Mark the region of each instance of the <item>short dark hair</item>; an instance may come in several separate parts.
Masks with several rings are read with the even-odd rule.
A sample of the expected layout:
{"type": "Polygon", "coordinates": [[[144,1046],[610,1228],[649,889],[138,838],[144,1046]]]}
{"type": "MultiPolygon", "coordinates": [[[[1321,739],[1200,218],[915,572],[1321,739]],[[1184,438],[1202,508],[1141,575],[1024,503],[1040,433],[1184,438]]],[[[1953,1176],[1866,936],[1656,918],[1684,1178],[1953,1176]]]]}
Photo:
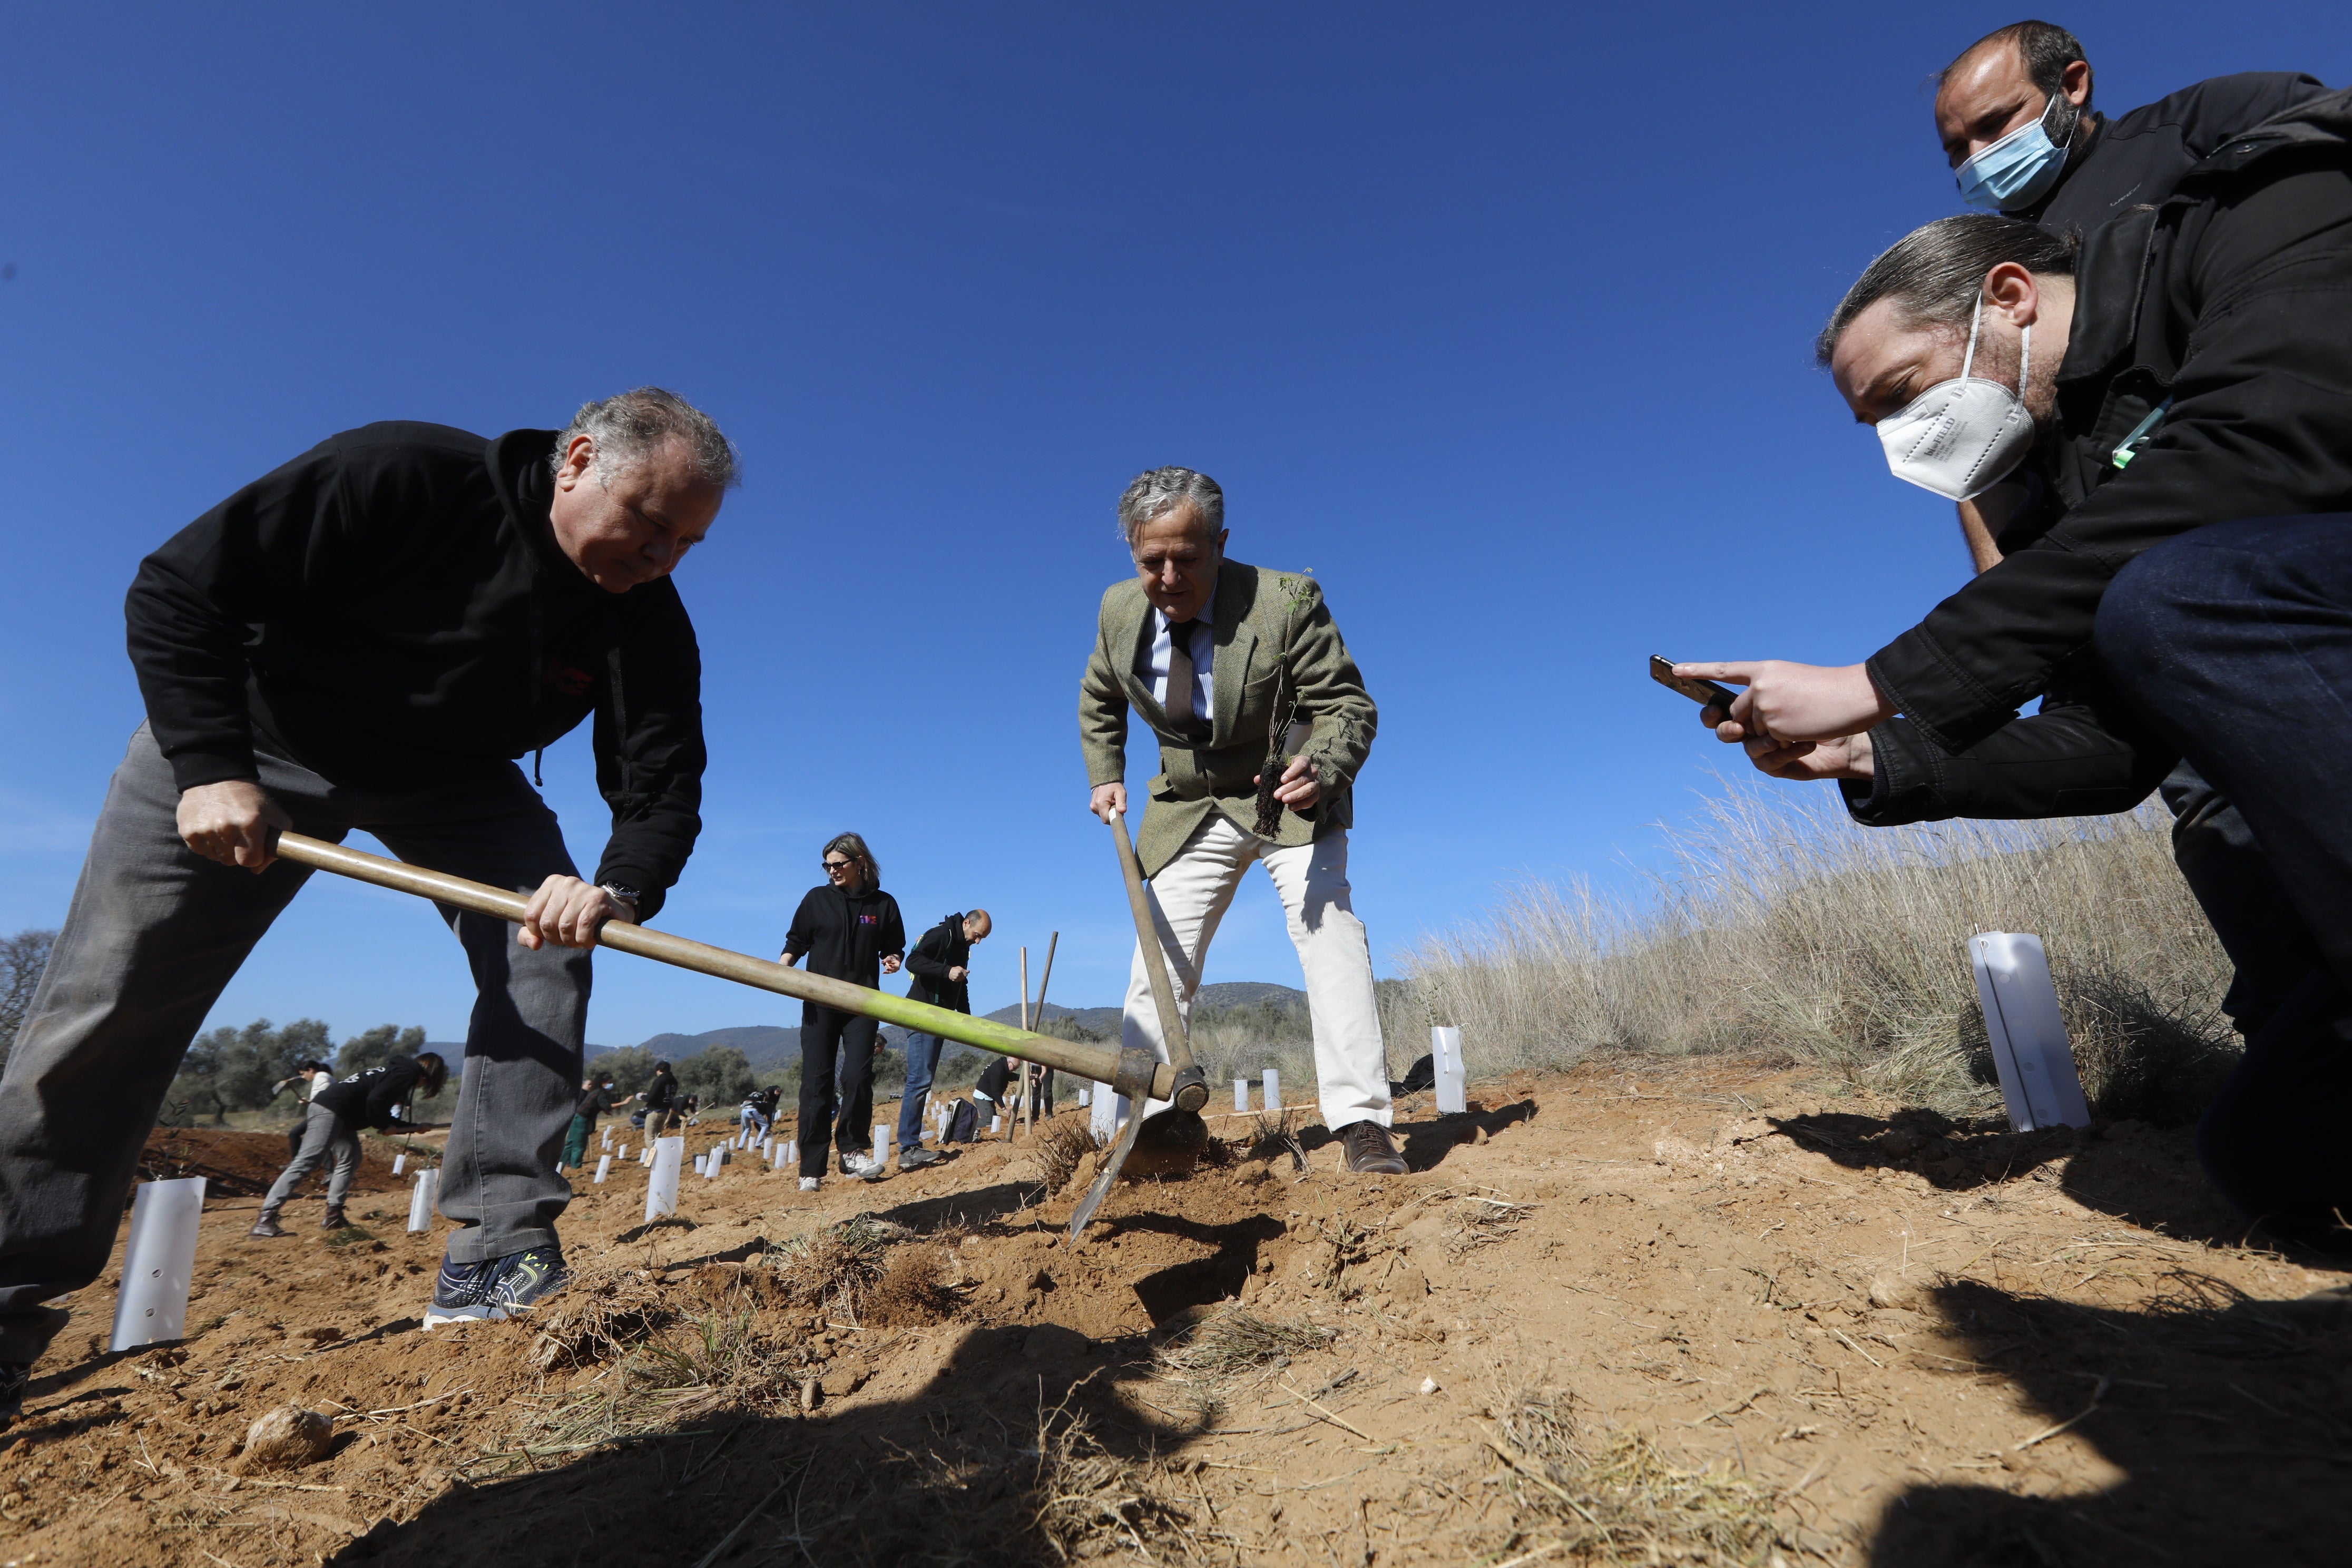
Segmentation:
{"type": "Polygon", "coordinates": [[[667,1072],[672,1070],[670,1063],[666,1060],[656,1060],[653,1065],[653,1072],[667,1072]]]}
{"type": "Polygon", "coordinates": [[[1893,300],[1904,325],[1962,323],[1969,317],[1987,275],[1996,267],[2012,262],[2039,276],[2072,276],[2074,269],[2074,244],[2030,223],[1993,214],[1971,213],[1942,218],[1917,228],[1874,258],[1845,295],[1815,341],[1816,363],[1827,367],[1844,331],[1861,313],[1882,300],[1893,300]]]}
{"type": "MultiPolygon", "coordinates": [[[[1971,44],[1934,79],[1938,89],[1962,63],[1997,46],[2012,46],[2018,50],[2032,84],[2054,99],[2063,91],[2063,75],[2068,66],[2079,60],[2088,66],[2087,57],[2079,40],[2068,30],[2054,24],[2030,19],[2005,26],[1971,44]]],[[[2087,92],[2083,108],[2088,110],[2090,100],[2087,92]]]]}
{"type": "Polygon", "coordinates": [[[425,1051],[414,1058],[425,1081],[429,1085],[431,1095],[437,1095],[446,1083],[447,1070],[445,1059],[436,1052],[425,1051]]]}

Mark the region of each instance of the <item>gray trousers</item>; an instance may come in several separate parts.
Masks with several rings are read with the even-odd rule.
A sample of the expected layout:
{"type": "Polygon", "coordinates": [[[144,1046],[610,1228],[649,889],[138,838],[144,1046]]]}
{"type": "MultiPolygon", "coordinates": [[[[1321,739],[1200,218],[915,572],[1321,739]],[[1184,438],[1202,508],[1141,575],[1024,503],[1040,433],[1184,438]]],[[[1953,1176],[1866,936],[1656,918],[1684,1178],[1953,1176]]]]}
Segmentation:
{"type": "MultiPolygon", "coordinates": [[[[143,723],[113,777],[69,910],[0,1080],[0,1361],[34,1361],[65,1320],[38,1303],[90,1283],[103,1271],[133,1183],[140,1153],[189,1043],[241,963],[310,874],[281,859],[260,874],[208,861],[184,847],[175,829],[178,788],[143,723]]],[[[465,950],[478,990],[439,1187],[441,1213],[460,1226],[447,1243],[452,1260],[470,1264],[552,1242],[571,1189],[552,1170],[577,1100],[591,973],[589,949],[523,949],[505,921],[441,908],[465,950]]],[[[404,860],[517,891],[531,891],[550,874],[575,874],[556,819],[514,765],[465,783],[395,793],[341,787],[289,761],[258,755],[260,783],[303,833],[333,842],[364,827],[404,860]]],[[[402,918],[399,895],[385,895],[383,919],[402,918]]]]}
{"type": "Polygon", "coordinates": [[[300,1148],[265,1197],[264,1213],[274,1215],[299,1183],[332,1153],[334,1163],[329,1178],[327,1202],[330,1208],[341,1208],[362,1160],[359,1134],[332,1111],[315,1104],[309,1107],[300,1148]]]}

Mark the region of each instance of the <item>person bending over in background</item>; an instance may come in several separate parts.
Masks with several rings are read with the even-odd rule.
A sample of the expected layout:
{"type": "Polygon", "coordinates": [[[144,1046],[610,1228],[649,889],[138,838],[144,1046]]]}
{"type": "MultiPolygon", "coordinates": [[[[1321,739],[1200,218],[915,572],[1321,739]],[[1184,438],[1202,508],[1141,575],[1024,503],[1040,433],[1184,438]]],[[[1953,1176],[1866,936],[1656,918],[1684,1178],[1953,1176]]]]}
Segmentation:
{"type": "Polygon", "coordinates": [[[289,1153],[290,1158],[299,1153],[307,1131],[307,1109],[319,1090],[332,1081],[332,1068],[327,1062],[312,1059],[301,1063],[294,1073],[271,1084],[268,1093],[271,1100],[290,1087],[299,1085],[299,1100],[304,1114],[289,1131],[289,1153]]]}
{"type": "Polygon", "coordinates": [[[743,1100],[740,1109],[739,1123],[750,1142],[757,1142],[768,1137],[782,1092],[772,1085],[756,1089],[743,1100]]]}
{"type": "Polygon", "coordinates": [[[327,1086],[313,1097],[307,1111],[303,1144],[269,1190],[249,1236],[274,1239],[289,1234],[277,1223],[280,1209],[300,1181],[332,1153],[333,1160],[321,1226],[335,1230],[345,1225],[344,1204],[362,1155],[357,1130],[365,1127],[385,1130],[416,1125],[403,1111],[420,1089],[427,1100],[439,1095],[446,1080],[446,1062],[437,1053],[425,1052],[413,1058],[400,1058],[327,1086]]]}
{"type": "Polygon", "coordinates": [[[582,407],[566,431],[519,429],[492,438],[423,422],[376,424],[333,437],[224,500],[143,560],[126,600],[129,649],[147,712],[112,780],[66,923],[0,1079],[0,1422],[20,1411],[23,1381],[66,1317],[41,1306],[103,1271],[149,1129],[195,1029],[310,871],[274,856],[279,828],[335,841],[365,828],[404,860],[530,895],[519,942],[504,920],[446,910],[478,990],[440,1190],[442,1213],[455,1222],[425,1321],[507,1316],[545,1298],[567,1279],[555,1227],[570,1192],[552,1169],[577,1095],[593,942],[606,919],[652,917],[693,848],[704,763],[696,637],[669,574],[712,525],[738,471],[735,452],[709,418],[672,394],[646,387],[582,407]],[[556,818],[516,764],[594,715],[591,749],[613,826],[594,882],[578,878],[556,818]]]}
{"type": "Polygon", "coordinates": [[[565,1142],[563,1164],[575,1171],[584,1163],[590,1140],[593,1137],[599,1116],[609,1113],[638,1098],[634,1094],[616,1100],[611,1096],[615,1081],[611,1072],[599,1070],[583,1080],[582,1090],[565,1142]]]}
{"type": "MultiPolygon", "coordinates": [[[[1352,784],[1371,747],[1378,714],[1313,578],[1272,572],[1226,559],[1223,489],[1209,476],[1171,466],[1138,476],[1119,500],[1117,517],[1136,573],[1103,594],[1097,644],[1081,681],[1079,728],[1093,812],[1104,820],[1127,809],[1126,748],[1129,710],[1142,714],[1160,742],[1160,772],[1148,786],[1152,801],[1136,844],[1180,1011],[1188,1016],[1216,928],[1250,864],[1262,861],[1274,882],[1306,974],[1323,1119],[1343,1143],[1349,1171],[1396,1174],[1406,1169],[1389,1131],[1392,1108],[1366,931],[1353,910],[1347,871],[1352,784]],[[1276,821],[1259,832],[1258,777],[1273,727],[1287,716],[1289,734],[1307,733],[1276,784],[1276,821]]],[[[1139,942],[1123,1015],[1122,1045],[1167,1057],[1139,942]]]]}
{"type": "Polygon", "coordinates": [[[1993,216],[1944,219],[1915,232],[1874,262],[1834,312],[1818,351],[1857,419],[1874,426],[1894,471],[1958,496],[2027,464],[2055,495],[2050,522],[1863,665],[1829,668],[1778,660],[1677,666],[1682,674],[1745,684],[1717,731],[1781,777],[1876,778],[1877,729],[1899,718],[1944,754],[1961,755],[2017,723],[2016,703],[2049,689],[2087,646],[2139,725],[2178,752],[2242,812],[2319,961],[2255,1036],[2200,1123],[2200,1158],[2224,1194],[2284,1234],[2342,1239],[2352,1200],[2352,1160],[2337,1127],[2352,1074],[2352,745],[2339,719],[2352,671],[2352,92],[2307,102],[2233,142],[2182,178],[2171,198],[2093,230],[2075,257],[2032,226],[1993,216]]]}
{"type": "MultiPolygon", "coordinates": [[[[877,1046],[877,1022],[869,1016],[803,1002],[800,1040],[803,1066],[798,1120],[802,1191],[814,1191],[826,1168],[828,1136],[837,1137],[845,1173],[870,1180],[882,1176],[886,1163],[871,1149],[872,1074],[877,1046]],[[835,1121],[836,1073],[840,1083],[838,1128],[835,1121]]],[[[780,962],[789,967],[806,955],[811,973],[875,989],[882,973],[898,973],[906,950],[902,919],[894,899],[880,889],[878,866],[860,836],[846,832],[827,842],[821,857],[827,881],[805,895],[790,926],[780,962]]]]}
{"type": "MultiPolygon", "coordinates": [[[[970,949],[989,935],[993,924],[986,910],[975,909],[966,912],[950,914],[919,939],[906,959],[906,968],[911,977],[908,998],[970,1015],[969,974],[970,949]]],[[[897,1132],[898,1161],[902,1172],[939,1162],[940,1152],[922,1146],[923,1117],[943,1042],[937,1035],[912,1031],[905,1043],[906,1078],[897,1132]]]]}

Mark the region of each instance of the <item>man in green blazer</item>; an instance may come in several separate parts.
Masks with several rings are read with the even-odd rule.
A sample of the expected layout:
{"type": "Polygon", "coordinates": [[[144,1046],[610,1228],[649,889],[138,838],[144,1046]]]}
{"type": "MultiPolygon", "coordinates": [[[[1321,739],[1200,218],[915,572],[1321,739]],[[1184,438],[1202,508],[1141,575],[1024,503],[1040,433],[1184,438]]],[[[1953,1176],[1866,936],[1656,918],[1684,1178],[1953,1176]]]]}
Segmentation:
{"type": "MultiPolygon", "coordinates": [[[[1125,778],[1129,710],[1140,715],[1159,740],[1161,763],[1137,846],[1180,1009],[1188,1015],[1214,931],[1249,865],[1263,862],[1281,897],[1307,984],[1323,1120],[1341,1140],[1349,1171],[1400,1174],[1406,1169],[1390,1133],[1391,1100],[1366,930],[1352,910],[1346,871],[1352,784],[1371,746],[1378,712],[1311,576],[1265,570],[1226,559],[1222,488],[1205,475],[1173,466],[1139,475],[1119,500],[1118,523],[1138,570],[1103,595],[1097,644],[1082,681],[1078,724],[1097,816],[1127,810],[1125,778]],[[1272,823],[1262,820],[1258,781],[1276,724],[1286,724],[1272,823]]],[[[1123,1043],[1166,1056],[1139,944],[1123,1015],[1123,1043]]]]}

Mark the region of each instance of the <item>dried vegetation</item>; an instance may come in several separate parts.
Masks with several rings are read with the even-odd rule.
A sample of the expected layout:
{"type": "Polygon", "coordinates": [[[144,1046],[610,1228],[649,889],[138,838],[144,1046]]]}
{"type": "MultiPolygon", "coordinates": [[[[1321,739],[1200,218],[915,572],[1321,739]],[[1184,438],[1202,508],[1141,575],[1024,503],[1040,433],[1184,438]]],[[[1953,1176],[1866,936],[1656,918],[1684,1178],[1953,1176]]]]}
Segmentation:
{"type": "Polygon", "coordinates": [[[1584,883],[1528,885],[1479,923],[1423,942],[1405,964],[1431,1016],[1463,1027],[1479,1072],[1565,1065],[1595,1052],[1734,1052],[1811,1065],[1858,1089],[1958,1114],[1997,1109],[1999,1100],[1964,942],[1976,931],[2024,931],[2042,936],[2094,1110],[2168,1125],[2192,1118],[2237,1051],[2219,1007],[2230,966],[2170,859],[2168,817],[2153,805],[2124,816],[2020,823],[1957,821],[1879,830],[1854,826],[1830,795],[1740,784],[1708,800],[1697,822],[1666,829],[1674,865],[1642,899],[1609,899],[1584,883]]]}

